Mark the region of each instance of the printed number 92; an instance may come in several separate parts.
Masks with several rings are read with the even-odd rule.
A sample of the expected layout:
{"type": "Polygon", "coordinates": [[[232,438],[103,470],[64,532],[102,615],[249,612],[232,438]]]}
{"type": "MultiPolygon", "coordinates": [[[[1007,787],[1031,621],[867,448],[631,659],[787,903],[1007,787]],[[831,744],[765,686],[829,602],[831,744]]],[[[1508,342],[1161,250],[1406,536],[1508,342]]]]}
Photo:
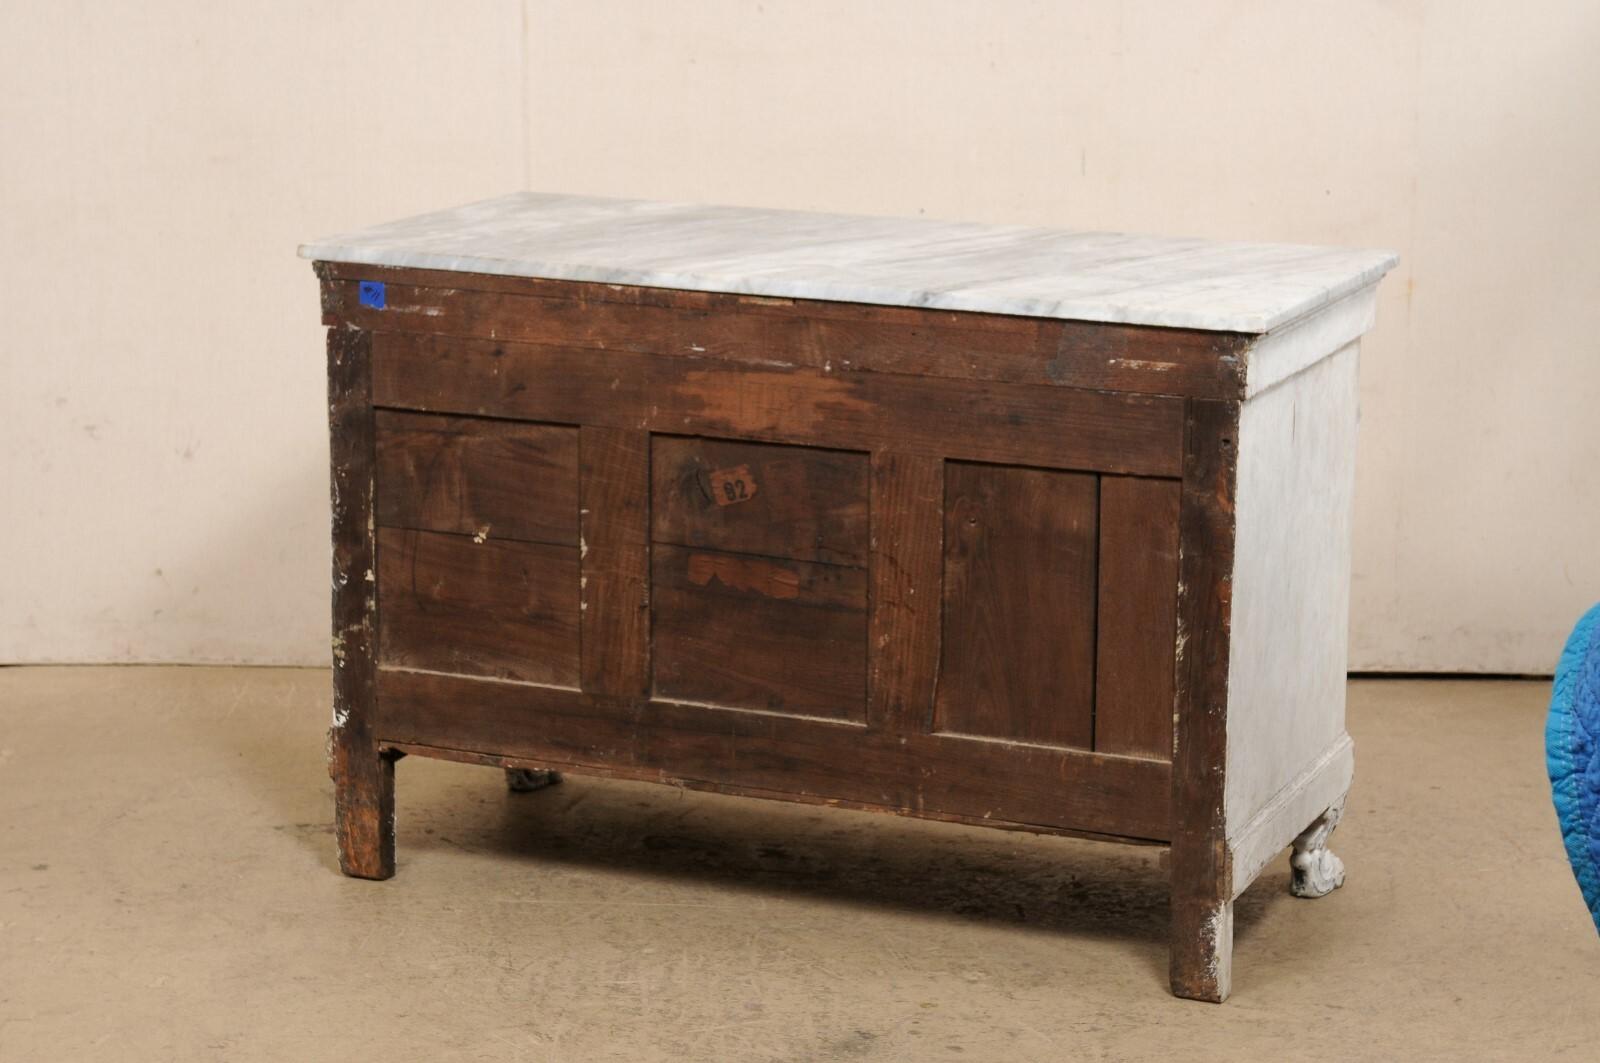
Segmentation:
{"type": "Polygon", "coordinates": [[[749,497],[745,481],[740,479],[724,480],[722,484],[722,490],[727,501],[732,502],[745,499],[749,497]]]}

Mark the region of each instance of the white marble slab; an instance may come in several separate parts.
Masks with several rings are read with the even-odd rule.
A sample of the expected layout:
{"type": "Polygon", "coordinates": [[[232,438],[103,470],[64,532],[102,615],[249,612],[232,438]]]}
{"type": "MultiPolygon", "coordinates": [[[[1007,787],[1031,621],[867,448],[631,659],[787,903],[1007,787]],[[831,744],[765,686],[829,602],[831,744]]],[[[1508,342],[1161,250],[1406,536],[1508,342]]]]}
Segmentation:
{"type": "Polygon", "coordinates": [[[1150,236],[528,193],[520,193],[321,239],[300,248],[301,257],[320,260],[671,288],[1253,333],[1266,332],[1374,283],[1398,261],[1392,252],[1150,236]]]}

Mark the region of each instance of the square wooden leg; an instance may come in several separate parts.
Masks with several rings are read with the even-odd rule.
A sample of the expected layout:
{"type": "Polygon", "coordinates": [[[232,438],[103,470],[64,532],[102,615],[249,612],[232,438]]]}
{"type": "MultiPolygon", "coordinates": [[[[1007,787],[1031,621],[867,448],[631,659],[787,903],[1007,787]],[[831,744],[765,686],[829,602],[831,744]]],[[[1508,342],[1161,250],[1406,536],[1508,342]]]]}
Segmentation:
{"type": "Polygon", "coordinates": [[[1180,517],[1179,637],[1172,802],[1170,981],[1172,992],[1179,997],[1221,1003],[1230,993],[1233,926],[1231,851],[1224,836],[1230,614],[1231,610],[1238,409],[1232,404],[1190,401],[1186,413],[1186,447],[1180,517]]]}
{"type": "Polygon", "coordinates": [[[374,745],[335,742],[330,772],[335,783],[335,826],[341,870],[351,877],[382,880],[393,876],[395,869],[395,822],[394,755],[379,752],[374,745]]]}
{"type": "Polygon", "coordinates": [[[1170,983],[1173,994],[1180,997],[1214,1003],[1222,1003],[1230,993],[1233,932],[1233,901],[1189,895],[1178,888],[1175,882],[1172,904],[1170,955],[1170,983]]]}
{"type": "Polygon", "coordinates": [[[394,874],[394,762],[398,754],[380,752],[373,731],[375,712],[376,553],[374,529],[375,426],[371,395],[371,335],[348,328],[331,328],[328,335],[332,523],[333,721],[329,737],[330,773],[335,785],[335,826],[341,869],[349,876],[385,880],[394,874]]]}

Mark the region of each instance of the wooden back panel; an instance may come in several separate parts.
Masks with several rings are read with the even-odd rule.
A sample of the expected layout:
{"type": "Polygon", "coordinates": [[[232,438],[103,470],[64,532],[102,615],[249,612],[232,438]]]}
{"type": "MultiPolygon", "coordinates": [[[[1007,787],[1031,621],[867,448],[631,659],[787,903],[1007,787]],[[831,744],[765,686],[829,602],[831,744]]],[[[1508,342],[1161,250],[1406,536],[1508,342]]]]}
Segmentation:
{"type": "MultiPolygon", "coordinates": [[[[1169,836],[1178,513],[1185,402],[1176,397],[558,346],[487,339],[517,332],[498,317],[462,325],[486,337],[442,335],[399,315],[373,336],[373,398],[378,414],[379,735],[386,741],[807,800],[832,800],[917,814],[1162,840],[1169,836]]],[[[608,303],[606,321],[626,321],[626,307],[608,303]]]]}
{"type": "Polygon", "coordinates": [[[1093,749],[1097,512],[1097,477],[1089,473],[948,462],[945,471],[942,665],[937,689],[935,725],[936,731],[1093,749]]]}

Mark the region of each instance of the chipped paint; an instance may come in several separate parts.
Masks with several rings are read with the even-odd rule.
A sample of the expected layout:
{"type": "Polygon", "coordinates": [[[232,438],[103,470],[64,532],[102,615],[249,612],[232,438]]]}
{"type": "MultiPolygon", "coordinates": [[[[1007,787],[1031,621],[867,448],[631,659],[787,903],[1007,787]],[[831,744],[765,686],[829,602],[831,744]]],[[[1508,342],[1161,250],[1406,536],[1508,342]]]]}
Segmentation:
{"type": "Polygon", "coordinates": [[[1168,372],[1182,367],[1177,363],[1121,358],[1111,358],[1107,360],[1107,364],[1114,367],[1155,372],[1168,372]]]}
{"type": "Polygon", "coordinates": [[[1215,987],[1216,1000],[1225,1000],[1231,991],[1231,965],[1234,933],[1233,904],[1229,902],[1218,905],[1207,915],[1201,930],[1206,947],[1205,952],[1208,958],[1206,968],[1209,979],[1215,987]]]}

